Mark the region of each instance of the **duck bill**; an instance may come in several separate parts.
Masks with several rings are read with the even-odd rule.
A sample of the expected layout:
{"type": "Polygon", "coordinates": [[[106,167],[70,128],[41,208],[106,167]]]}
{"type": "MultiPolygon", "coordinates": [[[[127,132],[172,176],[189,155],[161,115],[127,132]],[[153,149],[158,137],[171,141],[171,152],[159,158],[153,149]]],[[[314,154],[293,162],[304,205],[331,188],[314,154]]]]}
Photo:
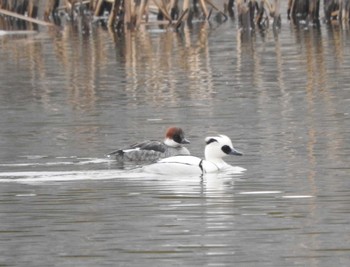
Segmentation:
{"type": "Polygon", "coordinates": [[[181,144],[190,144],[190,141],[185,138],[181,141],[181,144]]]}
{"type": "Polygon", "coordinates": [[[237,150],[233,149],[232,149],[230,153],[230,155],[233,155],[242,156],[243,154],[237,150]]]}

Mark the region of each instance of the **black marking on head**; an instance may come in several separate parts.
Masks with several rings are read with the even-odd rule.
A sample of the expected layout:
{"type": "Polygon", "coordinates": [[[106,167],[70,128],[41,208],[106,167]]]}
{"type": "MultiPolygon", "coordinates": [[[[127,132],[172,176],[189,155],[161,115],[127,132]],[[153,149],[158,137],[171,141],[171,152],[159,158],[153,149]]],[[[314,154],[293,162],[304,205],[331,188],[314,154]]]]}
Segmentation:
{"type": "Polygon", "coordinates": [[[210,138],[210,139],[206,141],[206,143],[207,145],[213,142],[219,142],[214,138],[210,138]]]}
{"type": "Polygon", "coordinates": [[[230,154],[232,150],[228,145],[223,145],[225,146],[221,146],[223,147],[221,148],[224,153],[226,154],[230,154]]]}
{"type": "Polygon", "coordinates": [[[183,132],[179,132],[181,133],[177,133],[173,135],[173,140],[178,143],[181,144],[184,138],[183,132]]]}

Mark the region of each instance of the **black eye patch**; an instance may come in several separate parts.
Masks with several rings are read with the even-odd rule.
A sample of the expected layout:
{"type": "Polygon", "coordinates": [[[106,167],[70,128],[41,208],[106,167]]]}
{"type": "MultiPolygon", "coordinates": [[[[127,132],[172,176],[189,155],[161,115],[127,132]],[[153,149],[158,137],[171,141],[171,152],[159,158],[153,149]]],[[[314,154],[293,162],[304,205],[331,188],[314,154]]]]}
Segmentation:
{"type": "Polygon", "coordinates": [[[223,145],[225,146],[221,146],[223,147],[221,148],[224,153],[226,154],[230,154],[232,150],[228,145],[223,145]]]}
{"type": "Polygon", "coordinates": [[[206,142],[207,145],[214,142],[217,142],[217,140],[213,138],[211,138],[207,141],[206,142]]]}
{"type": "Polygon", "coordinates": [[[183,139],[183,136],[179,134],[175,134],[173,137],[173,140],[178,143],[181,143],[183,139]]]}

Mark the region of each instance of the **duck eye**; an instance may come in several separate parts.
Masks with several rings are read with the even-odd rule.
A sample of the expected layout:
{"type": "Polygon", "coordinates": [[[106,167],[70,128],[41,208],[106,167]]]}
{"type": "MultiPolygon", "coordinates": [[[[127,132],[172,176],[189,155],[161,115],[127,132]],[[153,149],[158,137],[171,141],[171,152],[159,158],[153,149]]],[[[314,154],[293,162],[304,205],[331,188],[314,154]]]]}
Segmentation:
{"type": "Polygon", "coordinates": [[[225,146],[221,146],[223,147],[221,148],[224,153],[226,154],[230,154],[232,150],[228,145],[223,145],[225,146]]]}
{"type": "Polygon", "coordinates": [[[184,139],[183,138],[181,135],[177,134],[176,133],[173,137],[173,140],[178,143],[182,143],[180,142],[184,139]]]}

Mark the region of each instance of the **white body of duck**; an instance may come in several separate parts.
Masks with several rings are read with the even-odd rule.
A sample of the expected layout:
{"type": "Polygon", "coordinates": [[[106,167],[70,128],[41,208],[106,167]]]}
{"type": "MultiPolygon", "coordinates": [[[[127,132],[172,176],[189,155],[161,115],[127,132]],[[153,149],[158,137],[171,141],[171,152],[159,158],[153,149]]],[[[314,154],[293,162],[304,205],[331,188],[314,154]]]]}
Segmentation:
{"type": "Polygon", "coordinates": [[[142,142],[136,143],[126,148],[117,150],[112,152],[107,155],[110,157],[115,156],[116,160],[120,162],[153,162],[165,158],[180,155],[191,155],[188,149],[181,145],[190,143],[185,137],[184,133],[182,129],[178,127],[171,127],[167,129],[166,134],[164,141],[147,140],[142,142]]]}
{"type": "Polygon", "coordinates": [[[226,163],[222,158],[228,155],[243,155],[233,148],[230,138],[224,135],[217,135],[219,136],[209,137],[205,139],[206,143],[205,152],[205,160],[194,156],[176,156],[163,159],[153,164],[142,167],[144,171],[149,173],[164,174],[199,174],[212,173],[234,169],[238,171],[243,171],[246,169],[239,167],[234,167],[226,163]]]}

